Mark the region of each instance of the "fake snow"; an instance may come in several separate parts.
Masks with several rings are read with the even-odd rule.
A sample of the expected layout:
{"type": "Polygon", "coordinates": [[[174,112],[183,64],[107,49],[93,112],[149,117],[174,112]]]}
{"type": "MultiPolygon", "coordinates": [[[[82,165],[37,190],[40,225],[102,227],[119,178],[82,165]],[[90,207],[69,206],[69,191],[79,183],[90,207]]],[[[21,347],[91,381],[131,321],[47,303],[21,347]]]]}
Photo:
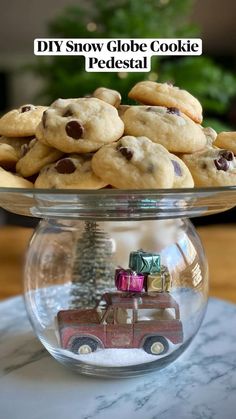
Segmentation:
{"type": "MultiPolygon", "coordinates": [[[[153,355],[146,353],[143,349],[135,348],[133,349],[99,349],[95,352],[89,354],[81,355],[77,355],[69,351],[65,350],[61,350],[60,353],[82,362],[86,364],[102,366],[115,367],[129,366],[134,365],[138,365],[155,361],[167,355],[160,356],[162,355],[153,355]]],[[[172,352],[171,351],[171,345],[170,343],[168,353],[172,352]]],[[[177,348],[177,345],[173,345],[173,347],[177,348]]]]}

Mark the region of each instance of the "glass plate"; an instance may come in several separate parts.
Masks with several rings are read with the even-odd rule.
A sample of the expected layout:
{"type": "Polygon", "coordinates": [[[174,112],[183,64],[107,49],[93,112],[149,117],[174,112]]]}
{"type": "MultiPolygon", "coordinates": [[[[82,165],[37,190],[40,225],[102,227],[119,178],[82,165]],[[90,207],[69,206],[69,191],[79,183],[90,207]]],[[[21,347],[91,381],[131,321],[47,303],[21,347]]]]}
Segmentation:
{"type": "Polygon", "coordinates": [[[181,189],[135,190],[101,189],[99,190],[62,190],[32,189],[0,188],[0,206],[5,209],[16,214],[44,218],[84,219],[113,220],[117,219],[126,220],[134,220],[163,219],[181,217],[190,217],[203,216],[224,211],[233,207],[236,205],[236,185],[232,187],[181,189]]]}

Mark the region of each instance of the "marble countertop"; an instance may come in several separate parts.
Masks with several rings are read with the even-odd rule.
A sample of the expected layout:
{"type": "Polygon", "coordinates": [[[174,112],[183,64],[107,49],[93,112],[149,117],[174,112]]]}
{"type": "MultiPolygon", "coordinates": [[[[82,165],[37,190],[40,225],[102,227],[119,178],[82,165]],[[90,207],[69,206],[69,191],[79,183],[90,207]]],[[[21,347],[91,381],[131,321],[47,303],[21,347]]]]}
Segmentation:
{"type": "Polygon", "coordinates": [[[71,417],[75,419],[116,419],[120,418],[127,419],[187,419],[234,419],[236,415],[236,305],[213,299],[209,301],[208,310],[202,327],[190,347],[175,363],[160,371],[141,377],[129,379],[103,379],[86,377],[75,374],[56,362],[46,351],[34,335],[26,315],[22,297],[17,297],[0,303],[0,419],[66,419],[71,417]]]}

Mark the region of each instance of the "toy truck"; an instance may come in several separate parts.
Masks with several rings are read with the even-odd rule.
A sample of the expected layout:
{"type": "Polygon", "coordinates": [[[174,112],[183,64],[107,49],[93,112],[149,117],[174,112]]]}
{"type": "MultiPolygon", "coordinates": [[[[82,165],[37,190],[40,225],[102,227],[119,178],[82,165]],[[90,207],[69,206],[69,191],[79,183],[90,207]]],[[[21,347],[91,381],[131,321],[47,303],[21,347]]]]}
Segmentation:
{"type": "Polygon", "coordinates": [[[154,295],[150,295],[146,293],[134,294],[115,292],[117,293],[105,293],[98,304],[94,309],[83,309],[63,310],[58,312],[57,316],[60,339],[62,348],[66,349],[80,355],[90,353],[100,348],[142,348],[148,353],[154,355],[163,355],[168,351],[169,343],[178,344],[183,343],[183,329],[180,319],[179,306],[175,299],[168,293],[158,293],[154,295]]]}

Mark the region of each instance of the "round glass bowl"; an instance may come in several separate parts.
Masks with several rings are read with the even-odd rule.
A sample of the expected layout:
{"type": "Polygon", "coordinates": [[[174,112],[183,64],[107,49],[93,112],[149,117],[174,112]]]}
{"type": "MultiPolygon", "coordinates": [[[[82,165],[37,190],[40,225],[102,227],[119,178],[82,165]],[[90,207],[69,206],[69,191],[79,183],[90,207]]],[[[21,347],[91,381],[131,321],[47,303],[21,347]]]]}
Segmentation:
{"type": "Polygon", "coordinates": [[[195,229],[187,217],[220,212],[234,206],[236,202],[236,187],[198,189],[135,191],[108,190],[92,191],[67,191],[25,190],[0,188],[0,206],[18,214],[31,215],[42,218],[29,245],[25,267],[25,301],[28,314],[36,334],[48,351],[60,362],[78,372],[89,375],[113,377],[126,377],[144,374],[162,368],[175,360],[187,348],[199,329],[207,306],[208,284],[208,266],[202,245],[195,229]]]}
{"type": "Polygon", "coordinates": [[[53,219],[41,221],[32,239],[26,260],[25,273],[25,298],[27,310],[35,332],[48,351],[60,362],[79,372],[87,374],[116,377],[137,375],[162,368],[178,357],[188,346],[199,328],[206,309],[208,289],[208,273],[207,262],[199,239],[190,221],[178,219],[171,220],[131,221],[66,221],[53,219]]]}

